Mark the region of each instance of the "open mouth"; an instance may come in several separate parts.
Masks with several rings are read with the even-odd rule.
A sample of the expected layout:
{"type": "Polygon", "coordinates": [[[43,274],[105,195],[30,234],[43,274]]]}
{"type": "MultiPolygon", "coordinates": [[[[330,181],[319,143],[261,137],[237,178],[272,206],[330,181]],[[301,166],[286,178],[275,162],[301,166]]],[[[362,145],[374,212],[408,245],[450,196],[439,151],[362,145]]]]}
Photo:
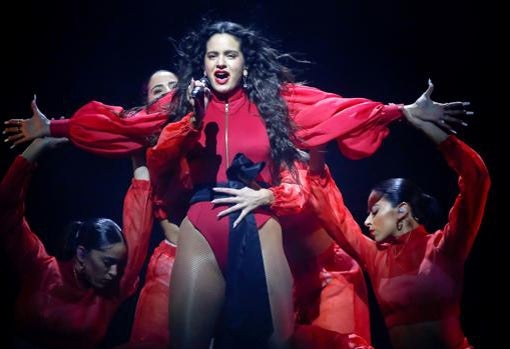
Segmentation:
{"type": "Polygon", "coordinates": [[[221,85],[227,83],[229,79],[230,75],[228,72],[224,71],[216,71],[214,74],[215,79],[216,83],[220,84],[221,85]]]}

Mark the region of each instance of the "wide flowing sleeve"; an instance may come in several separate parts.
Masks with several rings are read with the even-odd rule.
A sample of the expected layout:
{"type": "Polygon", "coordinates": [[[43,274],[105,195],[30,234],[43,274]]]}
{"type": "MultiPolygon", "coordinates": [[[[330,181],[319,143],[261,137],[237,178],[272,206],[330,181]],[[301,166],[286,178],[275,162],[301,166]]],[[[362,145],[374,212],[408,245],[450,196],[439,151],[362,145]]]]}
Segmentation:
{"type": "Polygon", "coordinates": [[[480,227],[484,213],[489,190],[491,183],[488,170],[479,154],[467,145],[454,136],[450,136],[438,146],[446,159],[449,165],[459,176],[458,181],[459,193],[449,213],[448,221],[442,231],[444,238],[438,247],[446,254],[452,256],[457,256],[463,260],[467,258],[480,227]]]}
{"type": "Polygon", "coordinates": [[[139,110],[130,117],[121,117],[126,112],[122,107],[106,105],[100,102],[94,101],[88,103],[76,111],[70,119],[52,120],[50,124],[50,134],[55,137],[67,137],[76,146],[85,151],[100,155],[112,157],[119,157],[133,154],[148,145],[148,138],[161,131],[162,126],[166,121],[169,115],[165,106],[171,99],[171,95],[169,94],[158,100],[158,105],[153,105],[139,110]]]}
{"type": "Polygon", "coordinates": [[[288,84],[281,96],[286,100],[291,118],[297,126],[298,145],[303,148],[307,148],[322,145],[335,139],[343,155],[354,160],[369,156],[377,150],[388,133],[388,124],[402,117],[401,105],[388,105],[362,98],[344,98],[336,94],[325,92],[315,88],[301,85],[288,84]]]}
{"type": "Polygon", "coordinates": [[[363,234],[358,224],[344,203],[343,197],[332,177],[327,167],[322,175],[309,174],[308,179],[310,187],[310,197],[309,204],[317,216],[320,221],[322,226],[334,240],[366,270],[370,270],[374,264],[377,251],[377,247],[375,242],[363,234]]]}
{"type": "Polygon", "coordinates": [[[154,192],[153,197],[155,208],[155,214],[158,219],[164,219],[168,217],[168,210],[172,210],[170,203],[176,202],[175,195],[190,187],[189,169],[187,161],[185,156],[188,152],[197,142],[201,133],[201,129],[197,129],[192,126],[191,121],[192,114],[190,113],[179,121],[166,125],[160,135],[156,145],[147,149],[146,155],[147,161],[147,166],[149,170],[154,192]]]}
{"type": "Polygon", "coordinates": [[[127,262],[120,284],[121,295],[126,298],[135,292],[138,285],[138,276],[146,257],[152,229],[153,215],[152,211],[151,186],[149,181],[133,179],[124,199],[123,214],[123,233],[125,237],[127,246],[127,262]]]}
{"type": "Polygon", "coordinates": [[[21,156],[18,156],[13,163],[4,177],[0,185],[0,220],[2,223],[0,230],[0,239],[1,249],[21,277],[28,276],[32,272],[44,266],[52,257],[48,255],[43,244],[40,240],[32,231],[25,217],[25,202],[32,174],[36,166],[21,156]]]}

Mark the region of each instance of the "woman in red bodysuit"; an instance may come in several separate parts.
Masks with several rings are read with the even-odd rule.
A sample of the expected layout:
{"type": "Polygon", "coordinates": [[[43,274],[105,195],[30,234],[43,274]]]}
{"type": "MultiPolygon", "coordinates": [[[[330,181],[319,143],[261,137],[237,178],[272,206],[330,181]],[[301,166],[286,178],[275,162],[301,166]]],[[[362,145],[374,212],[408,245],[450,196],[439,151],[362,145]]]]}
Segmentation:
{"type": "Polygon", "coordinates": [[[181,62],[179,74],[182,78],[175,93],[170,118],[175,121],[167,125],[159,137],[158,144],[147,152],[149,169],[170,167],[191,183],[196,192],[186,218],[181,226],[180,240],[171,280],[170,321],[172,344],[179,348],[206,348],[219,322],[214,344],[220,347],[283,347],[292,333],[291,276],[282,250],[281,229],[274,217],[290,203],[303,202],[301,187],[297,184],[282,187],[278,185],[280,170],[287,168],[292,172],[300,158],[294,145],[311,146],[336,138],[343,153],[355,158],[374,152],[387,133],[386,123],[400,117],[402,107],[424,118],[445,117],[445,106],[430,101],[405,107],[388,106],[362,99],[346,99],[308,87],[288,83],[291,79],[286,68],[279,63],[276,51],[267,45],[267,41],[254,32],[231,22],[221,22],[206,26],[185,38],[179,46],[181,62]],[[202,82],[185,83],[204,71],[210,83],[210,96],[204,100],[190,98],[191,90],[201,86],[207,90],[202,82]],[[192,102],[204,104],[205,113],[193,112],[192,102]],[[268,167],[258,166],[238,156],[240,152],[256,163],[266,163],[268,167]],[[265,189],[259,184],[249,187],[256,179],[272,187],[265,189]],[[259,283],[249,283],[258,278],[259,283]]]}
{"type": "Polygon", "coordinates": [[[438,146],[450,166],[459,176],[459,193],[449,215],[448,222],[442,229],[430,234],[425,227],[431,218],[432,199],[409,181],[401,178],[387,180],[374,187],[368,199],[369,214],[365,222],[375,241],[363,235],[344,204],[341,194],[327,171],[309,177],[312,189],[311,204],[329,234],[343,247],[354,256],[368,273],[377,299],[387,325],[392,343],[396,349],[419,348],[470,348],[461,328],[459,318],[464,264],[480,226],[490,185],[490,178],[486,167],[478,154],[454,136],[449,136],[433,123],[421,121],[409,115],[408,120],[430,137],[438,146]]]}
{"type": "Polygon", "coordinates": [[[133,180],[124,200],[123,231],[111,220],[103,218],[94,219],[75,225],[76,229],[73,235],[72,259],[63,261],[48,255],[42,243],[32,231],[24,217],[25,200],[32,173],[36,167],[35,162],[44,150],[58,144],[61,140],[49,138],[35,139],[21,156],[17,157],[0,184],[0,216],[3,226],[0,236],[2,249],[7,256],[20,279],[20,289],[15,307],[16,332],[20,339],[29,342],[33,345],[51,348],[93,348],[101,341],[115,312],[122,301],[134,293],[138,283],[138,275],[142,266],[148,245],[152,222],[152,210],[148,169],[144,166],[136,166],[133,180]]]}

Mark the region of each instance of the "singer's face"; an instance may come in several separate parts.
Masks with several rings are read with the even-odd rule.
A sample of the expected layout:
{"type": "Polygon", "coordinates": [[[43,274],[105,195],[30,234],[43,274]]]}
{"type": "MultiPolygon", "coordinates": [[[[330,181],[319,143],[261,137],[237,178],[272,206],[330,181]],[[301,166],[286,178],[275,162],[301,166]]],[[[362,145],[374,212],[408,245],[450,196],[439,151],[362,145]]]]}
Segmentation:
{"type": "Polygon", "coordinates": [[[229,34],[221,33],[223,34],[215,34],[209,38],[206,47],[206,51],[204,59],[204,63],[205,71],[213,89],[220,94],[227,94],[233,91],[241,83],[244,66],[244,57],[240,49],[240,43],[237,38],[229,34]]]}

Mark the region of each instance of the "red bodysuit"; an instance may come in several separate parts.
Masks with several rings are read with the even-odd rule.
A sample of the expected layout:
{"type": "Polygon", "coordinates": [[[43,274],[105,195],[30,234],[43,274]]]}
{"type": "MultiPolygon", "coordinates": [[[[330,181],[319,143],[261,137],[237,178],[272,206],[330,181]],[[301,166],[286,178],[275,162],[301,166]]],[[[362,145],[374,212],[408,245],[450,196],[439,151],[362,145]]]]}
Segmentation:
{"type": "Polygon", "coordinates": [[[127,246],[127,263],[120,281],[118,295],[107,297],[100,294],[94,288],[81,288],[74,277],[72,261],[60,261],[48,255],[42,243],[32,231],[24,217],[24,203],[34,165],[19,155],[11,166],[0,185],[0,219],[2,223],[2,231],[0,235],[1,246],[21,279],[20,289],[15,308],[16,326],[20,336],[35,344],[50,348],[91,348],[96,346],[104,336],[117,308],[123,300],[134,293],[138,284],[138,276],[146,255],[152,224],[152,209],[150,185],[149,181],[133,180],[125,198],[123,212],[123,232],[127,246]]]}
{"type": "Polygon", "coordinates": [[[329,173],[322,178],[310,176],[313,193],[313,203],[324,227],[346,251],[355,257],[370,276],[374,291],[389,330],[393,345],[397,348],[411,348],[408,333],[414,326],[430,324],[429,333],[417,332],[414,336],[415,344],[420,341],[420,334],[429,342],[437,334],[437,347],[454,348],[465,348],[469,346],[461,329],[459,318],[463,279],[464,264],[480,226],[490,184],[489,174],[482,160],[476,152],[455,137],[451,136],[438,146],[449,165],[459,176],[459,193],[449,215],[448,222],[443,229],[429,235],[422,225],[391,243],[377,243],[363,235],[358,225],[344,205],[342,197],[329,173]]]}

